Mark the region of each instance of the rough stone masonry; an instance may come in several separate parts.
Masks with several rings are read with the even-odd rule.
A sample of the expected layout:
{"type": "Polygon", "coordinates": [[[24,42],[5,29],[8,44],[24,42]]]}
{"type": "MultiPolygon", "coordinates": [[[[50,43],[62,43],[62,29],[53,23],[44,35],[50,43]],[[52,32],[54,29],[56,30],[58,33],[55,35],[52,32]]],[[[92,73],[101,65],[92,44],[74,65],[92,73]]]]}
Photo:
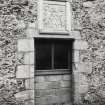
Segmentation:
{"type": "MultiPolygon", "coordinates": [[[[71,79],[68,75],[59,76],[53,77],[55,76],[44,76],[46,77],[41,76],[37,77],[34,76],[35,71],[34,70],[34,36],[38,34],[38,0],[0,0],[0,105],[34,105],[37,103],[36,105],[46,105],[46,102],[50,104],[56,104],[62,101],[66,103],[63,104],[69,103],[68,94],[70,90],[70,83],[67,82],[71,79]],[[58,102],[58,96],[62,96],[58,102]],[[48,100],[47,95],[51,95],[48,100]],[[51,101],[49,100],[54,99],[51,101]]],[[[74,96],[74,104],[85,105],[105,105],[105,0],[71,0],[72,14],[72,31],[71,33],[75,40],[74,45],[74,53],[73,72],[75,88],[73,98],[74,96]]]]}

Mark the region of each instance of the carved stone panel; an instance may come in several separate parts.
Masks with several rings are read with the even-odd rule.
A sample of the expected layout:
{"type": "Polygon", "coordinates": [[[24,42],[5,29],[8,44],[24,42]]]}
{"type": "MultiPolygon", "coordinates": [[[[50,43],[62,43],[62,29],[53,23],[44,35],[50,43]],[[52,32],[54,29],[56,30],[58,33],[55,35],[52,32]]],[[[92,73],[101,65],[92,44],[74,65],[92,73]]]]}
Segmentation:
{"type": "Polygon", "coordinates": [[[61,34],[62,33],[69,33],[71,30],[71,9],[70,9],[71,7],[70,2],[66,0],[39,0],[38,4],[39,6],[39,10],[38,8],[39,12],[38,11],[39,15],[38,19],[39,23],[38,21],[39,26],[39,30],[40,34],[42,32],[43,34],[43,32],[47,33],[45,32],[49,33],[48,32],[61,34]]]}
{"type": "Polygon", "coordinates": [[[42,19],[43,23],[43,26],[44,30],[47,30],[54,31],[52,30],[57,31],[62,31],[66,30],[66,3],[65,2],[51,1],[44,1],[43,6],[43,21],[42,19]]]}

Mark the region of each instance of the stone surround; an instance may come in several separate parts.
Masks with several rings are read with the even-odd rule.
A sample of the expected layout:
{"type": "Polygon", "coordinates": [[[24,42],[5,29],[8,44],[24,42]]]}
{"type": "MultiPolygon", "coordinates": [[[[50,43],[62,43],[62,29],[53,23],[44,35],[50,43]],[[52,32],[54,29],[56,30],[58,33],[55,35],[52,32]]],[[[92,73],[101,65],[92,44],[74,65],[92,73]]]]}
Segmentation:
{"type": "MultiPolygon", "coordinates": [[[[1,0],[0,3],[0,18],[0,62],[1,60],[0,67],[0,104],[2,105],[4,104],[9,105],[9,103],[16,105],[35,105],[35,103],[39,104],[43,102],[47,103],[57,103],[61,102],[58,96],[62,96],[62,102],[69,103],[67,98],[68,92],[72,90],[69,88],[71,84],[74,86],[72,95],[74,103],[81,104],[87,105],[85,104],[105,105],[105,81],[104,77],[105,73],[104,71],[105,67],[104,65],[105,61],[104,62],[105,54],[105,26],[105,1],[103,0],[74,0],[70,1],[72,8],[72,25],[71,30],[69,33],[70,36],[67,38],[71,38],[75,39],[73,50],[74,51],[73,58],[73,64],[72,83],[69,82],[70,76],[66,75],[56,76],[56,78],[53,76],[39,76],[35,77],[34,63],[34,37],[39,37],[38,22],[38,4],[37,0],[1,0]],[[49,102],[50,98],[54,100],[49,102]],[[63,96],[60,94],[65,94],[63,96]],[[49,94],[51,96],[48,98],[49,94]]],[[[50,38],[51,36],[45,36],[50,38]]],[[[63,36],[58,36],[59,38],[63,36]]],[[[52,36],[55,37],[57,36],[52,36]]]]}

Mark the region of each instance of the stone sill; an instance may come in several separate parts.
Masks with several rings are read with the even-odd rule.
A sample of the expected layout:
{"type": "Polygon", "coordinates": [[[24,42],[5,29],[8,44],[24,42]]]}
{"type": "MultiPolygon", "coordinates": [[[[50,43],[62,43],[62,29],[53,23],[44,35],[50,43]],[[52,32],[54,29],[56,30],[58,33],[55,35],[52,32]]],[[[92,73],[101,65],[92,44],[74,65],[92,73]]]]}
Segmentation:
{"type": "Polygon", "coordinates": [[[39,30],[39,34],[41,34],[46,35],[44,34],[53,35],[69,35],[69,31],[65,31],[67,30],[63,31],[58,30],[60,31],[53,31],[43,30],[39,30]]]}
{"type": "Polygon", "coordinates": [[[64,38],[67,39],[65,38],[70,39],[76,39],[74,40],[78,39],[76,40],[81,40],[81,37],[79,32],[77,31],[51,31],[39,30],[38,34],[37,34],[32,37],[38,38],[36,37],[42,38],[40,37],[44,38],[42,37],[47,38],[64,38]]]}
{"type": "MultiPolygon", "coordinates": [[[[69,0],[59,0],[56,1],[62,2],[67,2],[69,0]]],[[[57,0],[50,0],[51,1],[55,1],[57,0]]]]}
{"type": "Polygon", "coordinates": [[[45,34],[41,34],[34,37],[35,38],[45,38],[49,39],[47,38],[52,39],[63,39],[70,40],[74,41],[74,38],[72,36],[68,35],[63,35],[65,34],[59,35],[61,34],[57,35],[56,34],[52,35],[47,33],[45,34]]]}
{"type": "Polygon", "coordinates": [[[70,69],[55,69],[53,70],[35,70],[35,76],[39,76],[46,75],[44,76],[49,75],[59,75],[72,74],[72,70],[70,69]]]}

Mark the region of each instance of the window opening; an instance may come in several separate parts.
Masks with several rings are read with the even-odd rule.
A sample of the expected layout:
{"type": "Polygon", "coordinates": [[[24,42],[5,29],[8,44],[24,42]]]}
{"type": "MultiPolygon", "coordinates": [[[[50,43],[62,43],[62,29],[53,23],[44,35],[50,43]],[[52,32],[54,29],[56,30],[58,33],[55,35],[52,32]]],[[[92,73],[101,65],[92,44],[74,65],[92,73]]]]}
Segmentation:
{"type": "Polygon", "coordinates": [[[60,70],[58,71],[62,70],[60,71],[65,70],[69,70],[69,72],[72,67],[72,42],[71,40],[57,39],[52,39],[36,38],[35,41],[35,63],[36,61],[35,70],[38,71],[47,71],[45,70],[49,71],[47,70],[51,71],[60,70]]]}

